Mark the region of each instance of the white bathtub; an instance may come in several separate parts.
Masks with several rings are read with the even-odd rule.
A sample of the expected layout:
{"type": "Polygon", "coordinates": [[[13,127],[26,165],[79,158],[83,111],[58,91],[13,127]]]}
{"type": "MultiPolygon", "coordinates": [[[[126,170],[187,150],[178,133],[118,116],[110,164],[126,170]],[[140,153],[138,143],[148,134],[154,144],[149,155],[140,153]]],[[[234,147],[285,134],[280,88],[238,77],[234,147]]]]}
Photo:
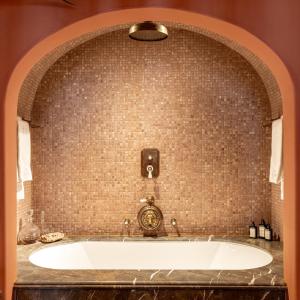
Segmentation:
{"type": "Polygon", "coordinates": [[[29,257],[30,262],[43,268],[72,270],[76,269],[123,270],[151,270],[155,269],[160,270],[240,270],[256,268],[264,266],[270,263],[273,259],[271,254],[259,248],[237,243],[213,241],[126,241],[82,241],[77,242],[46,247],[35,252],[29,257]]]}

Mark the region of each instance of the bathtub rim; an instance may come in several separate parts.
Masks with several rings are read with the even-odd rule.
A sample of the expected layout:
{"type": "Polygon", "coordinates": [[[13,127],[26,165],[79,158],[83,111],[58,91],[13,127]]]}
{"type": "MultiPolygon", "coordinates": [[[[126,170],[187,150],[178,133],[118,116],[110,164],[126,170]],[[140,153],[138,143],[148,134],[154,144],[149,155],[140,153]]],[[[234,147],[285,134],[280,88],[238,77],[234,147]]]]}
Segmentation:
{"type": "MultiPolygon", "coordinates": [[[[34,265],[28,260],[29,254],[39,249],[51,247],[55,245],[73,243],[77,241],[121,241],[124,239],[119,236],[71,236],[62,241],[50,245],[44,244],[19,245],[17,249],[18,251],[18,276],[15,285],[59,285],[78,284],[82,285],[113,286],[117,285],[124,286],[130,286],[133,280],[128,280],[126,276],[120,276],[117,281],[113,274],[115,270],[61,270],[44,268],[34,265]],[[67,273],[71,275],[61,280],[56,279],[67,273]],[[32,272],[28,277],[28,271],[32,272]]],[[[277,275],[272,287],[282,287],[286,286],[283,273],[283,246],[282,242],[269,242],[259,239],[250,239],[244,236],[232,237],[218,236],[214,236],[212,241],[222,241],[235,243],[255,247],[268,252],[272,255],[273,259],[271,263],[265,266],[246,270],[222,270],[222,279],[217,284],[217,286],[248,286],[249,281],[255,276],[259,276],[260,272],[266,274],[254,282],[254,286],[269,286],[271,278],[275,275],[277,275]],[[231,273],[240,278],[238,282],[228,281],[226,273],[230,277],[231,273]],[[271,268],[273,273],[267,274],[271,268]]],[[[219,270],[176,270],[177,278],[158,278],[154,281],[150,281],[146,279],[136,283],[136,285],[156,285],[161,286],[186,285],[190,286],[197,285],[205,285],[209,283],[201,277],[204,273],[209,273],[213,276],[217,276],[219,270]]],[[[173,237],[161,237],[154,240],[163,241],[189,241],[208,241],[209,236],[185,236],[180,238],[172,236],[173,237]]],[[[151,272],[154,270],[143,270],[139,273],[134,270],[116,270],[117,272],[134,274],[131,276],[139,276],[143,273],[151,272]]],[[[133,237],[128,238],[133,241],[146,240],[153,241],[153,238],[133,237]]],[[[129,240],[126,236],[125,240],[129,240]]],[[[161,272],[166,274],[166,271],[161,272]]]]}
{"type": "MultiPolygon", "coordinates": [[[[102,242],[123,244],[128,243],[136,242],[151,243],[158,243],[156,244],[166,243],[170,244],[175,242],[191,244],[196,243],[215,243],[233,245],[244,246],[244,247],[257,249],[259,251],[264,253],[270,260],[270,262],[264,265],[258,267],[231,269],[208,268],[206,269],[202,268],[196,269],[187,268],[187,269],[178,268],[174,268],[174,270],[179,271],[211,271],[209,270],[218,271],[232,271],[247,270],[251,270],[263,267],[266,267],[271,264],[273,260],[273,256],[270,252],[265,249],[258,246],[257,245],[253,246],[248,243],[243,243],[235,241],[217,240],[187,240],[183,239],[179,240],[173,239],[149,239],[145,240],[141,239],[133,239],[121,240],[87,240],[89,239],[75,241],[71,241],[54,245],[49,245],[48,247],[44,247],[35,250],[29,255],[28,259],[30,263],[38,267],[46,269],[61,270],[66,270],[64,271],[72,270],[76,271],[85,270],[91,270],[90,268],[59,268],[47,267],[36,264],[32,262],[31,257],[41,251],[62,246],[75,244],[96,243],[102,242]]],[[[134,270],[138,268],[127,268],[129,269],[117,268],[118,269],[110,268],[113,270],[121,271],[130,270],[134,270]]],[[[110,270],[110,269],[106,268],[94,269],[92,267],[92,270],[110,270]]],[[[157,268],[152,268],[148,269],[140,268],[143,270],[157,270],[157,268]]],[[[170,270],[172,269],[166,268],[161,268],[160,270],[170,270]]]]}

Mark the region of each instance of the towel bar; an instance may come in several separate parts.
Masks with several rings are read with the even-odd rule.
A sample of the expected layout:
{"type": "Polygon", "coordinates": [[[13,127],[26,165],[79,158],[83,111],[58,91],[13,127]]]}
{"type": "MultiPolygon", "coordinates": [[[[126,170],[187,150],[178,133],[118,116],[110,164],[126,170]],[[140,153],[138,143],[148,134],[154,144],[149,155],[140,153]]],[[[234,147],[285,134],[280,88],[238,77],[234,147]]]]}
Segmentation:
{"type": "Polygon", "coordinates": [[[268,123],[263,124],[263,127],[268,127],[272,126],[272,122],[277,120],[281,118],[283,116],[278,116],[280,117],[270,119],[270,122],[268,123]]]}

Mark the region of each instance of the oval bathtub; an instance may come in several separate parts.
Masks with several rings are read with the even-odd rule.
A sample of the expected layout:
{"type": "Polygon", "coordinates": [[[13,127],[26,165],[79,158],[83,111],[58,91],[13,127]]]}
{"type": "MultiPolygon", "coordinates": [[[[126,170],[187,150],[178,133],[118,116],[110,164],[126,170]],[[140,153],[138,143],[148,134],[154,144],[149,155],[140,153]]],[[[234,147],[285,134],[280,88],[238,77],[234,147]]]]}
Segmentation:
{"type": "Polygon", "coordinates": [[[30,255],[29,259],[31,263],[44,268],[72,270],[78,269],[121,270],[151,270],[155,269],[166,270],[241,270],[257,268],[269,264],[273,259],[271,254],[259,248],[243,244],[221,241],[128,241],[124,242],[120,241],[82,241],[47,247],[39,250],[30,255]]]}

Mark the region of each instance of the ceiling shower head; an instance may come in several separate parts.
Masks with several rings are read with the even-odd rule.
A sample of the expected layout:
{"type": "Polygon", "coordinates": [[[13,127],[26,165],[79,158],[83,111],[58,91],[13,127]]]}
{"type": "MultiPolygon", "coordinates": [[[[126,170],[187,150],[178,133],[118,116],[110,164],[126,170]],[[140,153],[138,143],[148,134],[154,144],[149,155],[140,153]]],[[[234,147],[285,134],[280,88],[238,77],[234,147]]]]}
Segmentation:
{"type": "Polygon", "coordinates": [[[164,25],[152,22],[153,21],[146,21],[144,22],[135,24],[130,27],[129,32],[129,37],[135,40],[142,41],[159,41],[164,39],[168,37],[168,31],[166,27],[164,25]]]}

